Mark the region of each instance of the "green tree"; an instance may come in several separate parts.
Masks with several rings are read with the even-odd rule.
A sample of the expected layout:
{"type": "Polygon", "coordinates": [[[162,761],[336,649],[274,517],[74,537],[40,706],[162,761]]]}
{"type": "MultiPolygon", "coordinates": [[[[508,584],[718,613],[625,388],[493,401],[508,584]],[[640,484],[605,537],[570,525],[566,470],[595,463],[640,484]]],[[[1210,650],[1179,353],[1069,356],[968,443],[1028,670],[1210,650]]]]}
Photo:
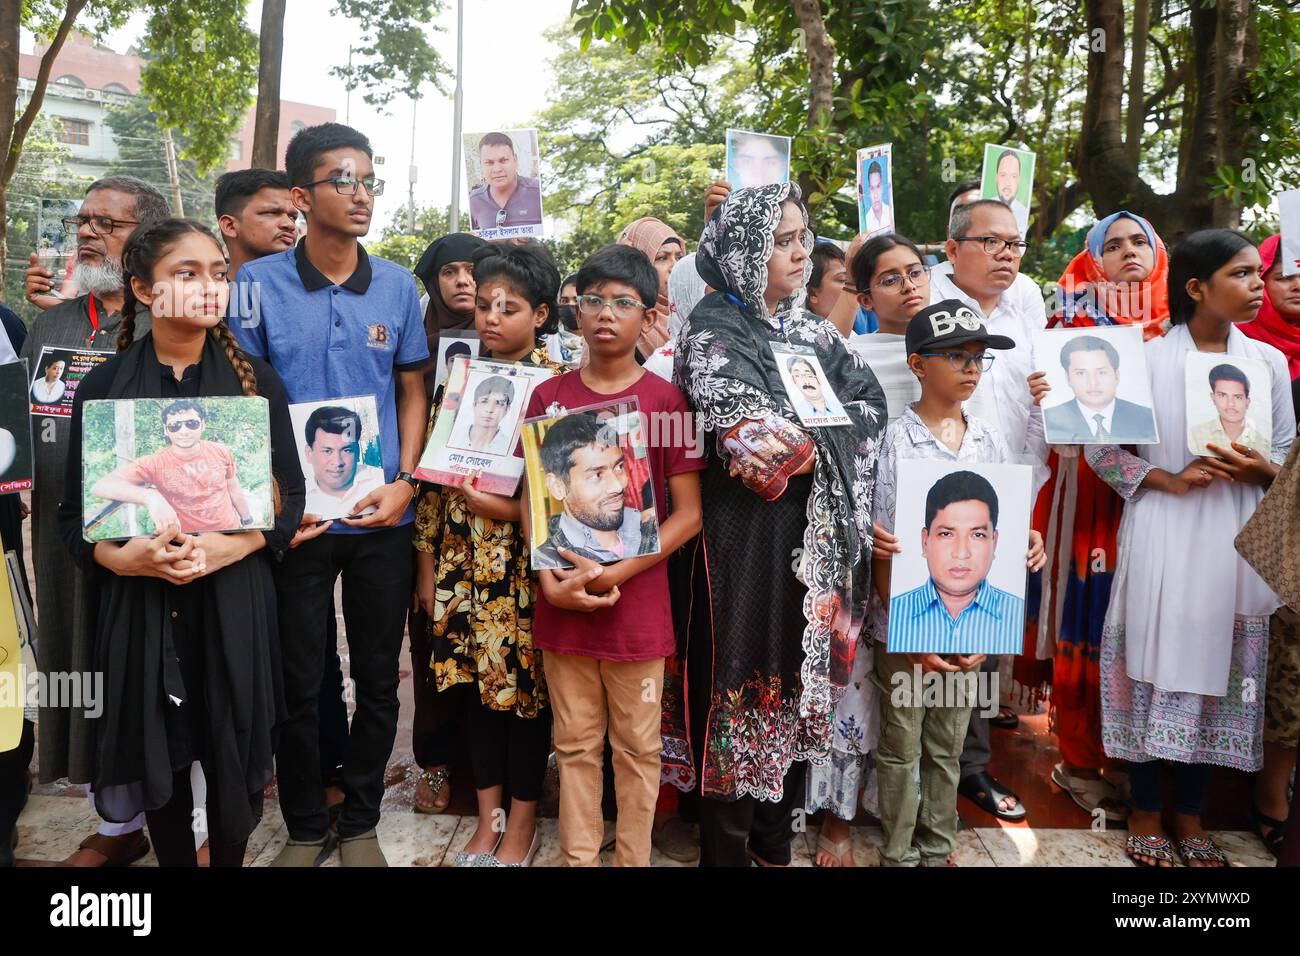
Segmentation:
{"type": "Polygon", "coordinates": [[[573,267],[595,249],[614,240],[623,227],[640,216],[653,215],[665,221],[693,243],[703,228],[702,196],[708,185],[721,176],[725,157],[725,129],[746,124],[763,106],[762,98],[753,91],[753,71],[747,58],[735,54],[736,43],[720,43],[713,64],[668,75],[659,68],[660,52],[652,46],[631,51],[616,43],[598,41],[582,46],[566,24],[546,32],[546,40],[560,48],[551,65],[555,80],[548,106],[533,119],[541,135],[546,210],[564,223],[562,238],[548,241],[562,267],[573,267]]]}
{"type": "Polygon", "coordinates": [[[363,99],[372,106],[383,108],[398,96],[417,99],[424,84],[431,83],[442,95],[448,95],[443,80],[451,74],[449,68],[429,40],[426,30],[443,30],[434,22],[446,9],[442,0],[336,0],[332,14],[362,24],[359,42],[353,45],[354,58],[350,65],[333,67],[331,73],[345,81],[349,90],[364,88],[363,99]]]}
{"type": "Polygon", "coordinates": [[[757,0],[681,6],[668,0],[576,0],[573,26],[585,46],[602,37],[634,50],[653,49],[659,66],[669,74],[710,62],[728,37],[751,37],[757,85],[771,87],[766,124],[774,133],[797,129],[794,168],[820,221],[832,213],[851,228],[852,148],[888,140],[895,144],[896,184],[901,224],[918,238],[937,237],[947,216],[943,201],[953,181],[978,173],[983,142],[1009,142],[1039,153],[1032,232],[1038,246],[1077,227],[1066,222],[1077,209],[1136,206],[1171,238],[1188,229],[1237,223],[1244,208],[1261,209],[1271,193],[1296,174],[1295,104],[1300,101],[1300,74],[1295,69],[1300,32],[1295,0],[1136,0],[976,0],[958,5],[920,0],[757,0]]]}
{"type": "MultiPolygon", "coordinates": [[[[152,111],[145,97],[135,97],[128,104],[111,107],[107,112],[106,120],[118,143],[118,158],[109,166],[109,172],[134,175],[152,184],[166,195],[171,195],[160,117],[152,111]]],[[[175,137],[179,157],[177,168],[186,215],[215,227],[216,222],[213,204],[216,181],[224,170],[224,166],[215,167],[203,172],[191,155],[192,141],[186,131],[179,131],[175,137]]]]}

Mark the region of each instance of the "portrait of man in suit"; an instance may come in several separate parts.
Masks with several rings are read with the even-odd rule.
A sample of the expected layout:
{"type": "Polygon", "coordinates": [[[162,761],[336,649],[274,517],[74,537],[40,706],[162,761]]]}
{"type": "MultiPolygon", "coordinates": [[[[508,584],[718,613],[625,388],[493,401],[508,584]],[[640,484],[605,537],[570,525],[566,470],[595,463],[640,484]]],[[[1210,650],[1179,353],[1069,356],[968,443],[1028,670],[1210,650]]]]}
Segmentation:
{"type": "Polygon", "coordinates": [[[1061,349],[1059,358],[1074,398],[1064,403],[1043,410],[1048,441],[1059,444],[1118,443],[1150,444],[1157,440],[1157,432],[1152,408],[1118,398],[1120,355],[1112,343],[1098,336],[1083,335],[1071,338],[1061,349]]]}

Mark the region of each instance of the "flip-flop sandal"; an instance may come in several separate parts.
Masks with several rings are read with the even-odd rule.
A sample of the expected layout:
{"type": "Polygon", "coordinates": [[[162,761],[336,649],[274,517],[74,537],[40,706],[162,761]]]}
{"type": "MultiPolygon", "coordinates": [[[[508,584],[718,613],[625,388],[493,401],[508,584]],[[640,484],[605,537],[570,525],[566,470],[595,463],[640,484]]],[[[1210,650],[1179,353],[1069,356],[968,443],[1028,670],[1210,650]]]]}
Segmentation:
{"type": "Polygon", "coordinates": [[[819,833],[817,843],[817,849],[831,855],[837,862],[835,867],[828,867],[816,863],[816,857],[814,854],[814,864],[826,868],[843,868],[843,857],[851,851],[852,843],[851,836],[837,842],[833,842],[819,833]]]}
{"type": "Polygon", "coordinates": [[[440,801],[439,798],[449,779],[449,770],[445,767],[440,767],[436,771],[422,770],[418,778],[417,788],[413,802],[414,812],[424,814],[443,814],[449,806],[451,795],[448,791],[446,801],[440,801]],[[424,805],[420,801],[420,783],[427,787],[433,801],[424,805]]]}
{"type": "Polygon", "coordinates": [[[1001,729],[1008,730],[1013,730],[1019,727],[1020,723],[1020,718],[1009,708],[1001,708],[997,716],[989,719],[990,726],[1001,729]]]}
{"type": "Polygon", "coordinates": [[[1251,814],[1256,833],[1269,851],[1275,858],[1280,856],[1284,836],[1285,822],[1265,815],[1252,803],[1251,814]],[[1267,834],[1264,829],[1268,828],[1267,834]]]}
{"type": "Polygon", "coordinates": [[[1162,834],[1145,835],[1133,834],[1126,839],[1125,850],[1135,866],[1146,868],[1158,868],[1159,862],[1167,862],[1172,867],[1175,863],[1171,841],[1162,834]],[[1139,857],[1147,857],[1157,862],[1147,862],[1139,857]]]}
{"type": "Polygon", "coordinates": [[[1190,867],[1193,861],[1218,864],[1216,868],[1227,867],[1229,863],[1228,858],[1208,835],[1202,836],[1193,836],[1177,840],[1178,849],[1185,865],[1190,867]]]}
{"type": "Polygon", "coordinates": [[[1010,822],[1020,822],[1026,818],[1027,812],[1023,803],[1017,795],[1000,784],[985,771],[962,778],[957,791],[984,810],[1000,819],[1010,822]],[[1016,808],[1006,811],[1000,807],[1001,801],[1007,798],[1016,799],[1016,808]]]}
{"type": "Polygon", "coordinates": [[[1106,809],[1101,803],[1108,799],[1117,804],[1123,804],[1122,799],[1117,788],[1102,778],[1091,779],[1075,776],[1066,771],[1063,763],[1058,763],[1054,767],[1050,776],[1052,782],[1062,789],[1080,808],[1091,815],[1098,806],[1103,810],[1106,821],[1114,823],[1123,822],[1127,817],[1127,813],[1121,810],[1106,809]]]}

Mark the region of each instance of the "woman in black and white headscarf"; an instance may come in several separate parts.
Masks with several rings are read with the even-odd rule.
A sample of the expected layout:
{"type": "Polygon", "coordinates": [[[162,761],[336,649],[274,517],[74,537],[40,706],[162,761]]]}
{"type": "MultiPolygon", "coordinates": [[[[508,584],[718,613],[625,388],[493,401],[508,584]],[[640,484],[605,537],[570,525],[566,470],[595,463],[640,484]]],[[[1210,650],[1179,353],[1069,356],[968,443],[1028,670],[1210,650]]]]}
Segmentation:
{"type": "Polygon", "coordinates": [[[696,562],[703,562],[691,617],[691,665],[712,659],[712,675],[688,672],[688,683],[708,694],[692,711],[707,727],[702,756],[701,865],[744,865],[747,851],[763,865],[784,865],[790,861],[791,809],[802,805],[804,761],[824,763],[829,755],[833,711],[849,677],[870,582],[871,494],[878,440],[886,424],[885,396],[870,369],[848,349],[835,326],[801,307],[811,264],[812,238],[796,184],[779,184],[733,191],[707,222],[696,259],[701,277],[714,290],[691,312],[679,336],[675,375],[709,441],[710,466],[703,476],[704,528],[696,562]],[[839,425],[804,425],[787,391],[774,348],[814,358],[849,421],[839,425]]]}

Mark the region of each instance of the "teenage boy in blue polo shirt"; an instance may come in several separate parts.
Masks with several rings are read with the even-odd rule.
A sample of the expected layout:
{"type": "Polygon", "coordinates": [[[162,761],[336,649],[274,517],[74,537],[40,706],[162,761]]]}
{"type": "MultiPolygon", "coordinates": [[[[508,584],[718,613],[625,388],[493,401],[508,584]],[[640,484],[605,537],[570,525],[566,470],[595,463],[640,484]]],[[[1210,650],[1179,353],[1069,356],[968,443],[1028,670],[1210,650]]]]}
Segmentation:
{"type": "Polygon", "coordinates": [[[245,351],[267,360],[281,375],[293,403],[373,394],[378,407],[386,483],[357,503],[355,517],[320,523],[309,514],[280,570],[278,589],[283,678],[288,715],[281,728],[277,764],[280,804],[290,837],[275,866],[314,866],[327,859],[335,846],[319,772],[318,699],[328,640],[326,622],[336,581],[342,574],[344,615],[356,704],[340,779],[345,795],[336,828],[344,866],[386,866],[376,835],[386,765],[396,736],[399,655],[411,590],[409,547],[416,480],[411,476],[423,443],[427,406],[422,370],[429,356],[415,280],[403,267],[368,255],[357,239],[367,234],[382,181],[375,178],[369,139],[345,125],[330,123],[301,130],[290,142],[285,159],[295,205],[307,218],[309,234],[295,248],[245,264],[236,276],[235,301],[242,307],[234,331],[245,351]]]}

